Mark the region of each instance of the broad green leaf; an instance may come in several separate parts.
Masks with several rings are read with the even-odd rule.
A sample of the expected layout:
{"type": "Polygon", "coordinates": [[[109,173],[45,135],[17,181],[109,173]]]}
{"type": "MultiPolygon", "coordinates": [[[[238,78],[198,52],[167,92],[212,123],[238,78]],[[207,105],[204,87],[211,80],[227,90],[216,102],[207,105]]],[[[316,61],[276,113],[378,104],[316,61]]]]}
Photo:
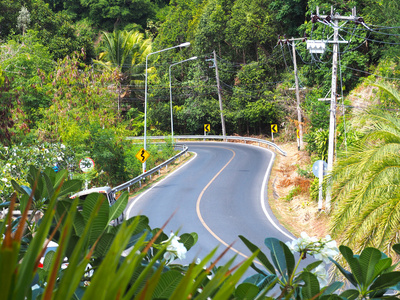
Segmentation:
{"type": "Polygon", "coordinates": [[[114,234],[105,233],[101,235],[100,239],[97,244],[93,255],[97,258],[100,258],[105,256],[111,245],[113,241],[115,236],[114,234]]]}
{"type": "Polygon", "coordinates": [[[76,213],[75,218],[73,225],[76,233],[78,236],[81,236],[84,231],[84,230],[86,223],[84,218],[81,212],[77,212],[79,213],[76,213]]]}
{"type": "Polygon", "coordinates": [[[302,296],[306,299],[310,299],[316,295],[320,292],[320,289],[318,280],[316,276],[310,272],[302,272],[301,277],[301,278],[305,283],[305,284],[301,289],[302,296]]]}
{"type": "Polygon", "coordinates": [[[110,207],[110,212],[109,216],[108,223],[112,221],[111,220],[117,219],[124,211],[128,203],[129,194],[127,192],[123,192],[125,193],[122,193],[115,203],[110,207]]]}
{"type": "Polygon", "coordinates": [[[348,263],[351,269],[353,275],[355,279],[358,284],[365,287],[365,283],[366,283],[364,274],[363,274],[359,260],[357,256],[353,254],[352,250],[346,246],[341,245],[339,248],[340,251],[348,263]]]}
{"type": "Polygon", "coordinates": [[[88,195],[85,199],[83,203],[83,207],[82,214],[84,217],[86,222],[92,213],[97,214],[93,221],[92,225],[90,229],[89,242],[91,246],[99,237],[103,233],[105,229],[108,225],[109,213],[110,208],[106,197],[102,194],[97,193],[93,193],[88,195]]]}
{"type": "Polygon", "coordinates": [[[27,207],[30,196],[26,195],[28,194],[23,194],[20,198],[20,210],[21,212],[25,211],[26,207],[27,207]]]}
{"type": "Polygon", "coordinates": [[[259,251],[257,257],[257,258],[266,268],[271,274],[276,274],[275,268],[274,267],[265,254],[255,245],[248,240],[248,239],[241,235],[239,235],[239,237],[245,244],[252,253],[259,251]]]}
{"type": "Polygon", "coordinates": [[[370,290],[374,290],[377,291],[383,289],[389,288],[393,286],[394,286],[400,282],[400,271],[394,271],[396,272],[385,273],[379,276],[371,286],[370,285],[370,290]]]}
{"type": "Polygon", "coordinates": [[[20,186],[13,178],[11,181],[11,183],[12,185],[15,190],[16,191],[22,195],[25,194],[29,197],[31,195],[32,191],[30,187],[24,185],[20,186]]]}
{"type": "Polygon", "coordinates": [[[288,273],[287,260],[291,265],[291,269],[294,262],[294,258],[293,254],[289,251],[291,254],[291,259],[290,257],[287,259],[285,250],[282,247],[281,243],[278,239],[274,238],[266,238],[265,241],[265,245],[270,249],[271,253],[272,260],[279,272],[283,277],[288,277],[288,273]]]}
{"type": "Polygon", "coordinates": [[[153,298],[160,299],[164,298],[165,299],[169,299],[169,298],[172,294],[177,286],[178,286],[184,275],[181,272],[173,270],[170,270],[170,271],[163,273],[155,289],[153,294],[153,298]]]}
{"type": "Polygon", "coordinates": [[[235,297],[235,299],[241,300],[250,299],[254,299],[257,295],[259,293],[259,289],[256,285],[246,282],[244,282],[237,287],[234,293],[235,297]]]}
{"type": "Polygon", "coordinates": [[[71,180],[66,180],[63,184],[59,194],[59,197],[63,197],[70,194],[77,192],[81,189],[82,185],[82,181],[81,180],[73,179],[71,180]]]}
{"type": "Polygon", "coordinates": [[[340,296],[348,299],[349,300],[354,300],[358,298],[360,293],[359,292],[358,290],[353,289],[349,289],[340,294],[340,296]]]}
{"type": "Polygon", "coordinates": [[[357,283],[357,282],[352,273],[344,269],[339,263],[334,260],[330,258],[330,259],[332,262],[347,279],[348,280],[355,286],[359,285],[357,283]]]}
{"type": "Polygon", "coordinates": [[[50,267],[55,254],[55,252],[53,251],[49,251],[46,255],[44,259],[43,266],[43,270],[48,271],[50,270],[50,267]]]}
{"type": "Polygon", "coordinates": [[[365,286],[369,286],[373,281],[376,278],[374,277],[375,271],[375,267],[381,258],[381,252],[375,248],[369,247],[363,250],[359,258],[359,263],[361,267],[361,272],[363,273],[364,283],[365,286]]]}
{"type": "Polygon", "coordinates": [[[286,263],[287,268],[288,272],[288,277],[291,277],[295,267],[295,259],[293,253],[292,253],[287,245],[281,241],[280,240],[280,244],[282,248],[284,251],[286,263]]]}
{"type": "Polygon", "coordinates": [[[185,248],[188,250],[190,250],[191,247],[194,246],[197,241],[197,234],[195,233],[185,233],[180,236],[180,238],[179,242],[184,244],[185,248]]]}
{"type": "Polygon", "coordinates": [[[343,286],[345,284],[342,282],[335,281],[337,282],[334,282],[324,289],[322,296],[323,295],[328,295],[332,294],[343,286]]]}
{"type": "Polygon", "coordinates": [[[375,278],[383,272],[385,271],[387,272],[389,268],[390,268],[392,263],[392,259],[390,258],[383,258],[385,259],[381,259],[375,266],[375,268],[373,276],[375,278]]]}
{"type": "MultiPolygon", "coordinates": [[[[44,181],[46,188],[47,197],[52,197],[54,193],[54,190],[53,183],[50,178],[46,173],[42,173],[42,175],[44,179],[44,181]]],[[[44,197],[42,196],[42,198],[46,198],[44,197]]]]}

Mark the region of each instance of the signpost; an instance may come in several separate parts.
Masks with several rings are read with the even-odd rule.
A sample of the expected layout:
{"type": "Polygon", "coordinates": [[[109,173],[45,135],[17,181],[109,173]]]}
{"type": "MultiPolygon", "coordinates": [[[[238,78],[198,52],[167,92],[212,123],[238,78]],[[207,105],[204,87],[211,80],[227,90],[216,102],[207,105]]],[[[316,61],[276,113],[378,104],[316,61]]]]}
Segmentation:
{"type": "Polygon", "coordinates": [[[278,132],[278,128],[277,124],[271,124],[271,130],[272,142],[274,141],[274,137],[273,134],[278,132]]]}
{"type": "MultiPolygon", "coordinates": [[[[144,148],[141,148],[137,153],[135,156],[141,163],[143,163],[147,160],[150,155],[149,151],[148,153],[144,148]]],[[[143,171],[146,172],[146,170],[143,171]]]]}
{"type": "Polygon", "coordinates": [[[324,174],[325,176],[327,172],[328,165],[325,161],[321,160],[317,160],[319,161],[314,162],[313,167],[313,174],[317,177],[319,178],[319,191],[318,206],[318,210],[321,211],[322,209],[322,195],[323,197],[322,191],[323,193],[322,186],[324,174]]]}
{"type": "Polygon", "coordinates": [[[210,132],[210,124],[204,124],[204,132],[210,132]]]}
{"type": "MultiPolygon", "coordinates": [[[[92,158],[88,157],[84,157],[86,158],[81,159],[79,163],[79,166],[82,171],[82,172],[87,173],[93,170],[95,165],[95,164],[92,158]]],[[[85,189],[88,189],[88,178],[89,177],[85,176],[85,189]]]]}
{"type": "MultiPolygon", "coordinates": [[[[211,128],[210,124],[204,124],[204,136],[206,136],[209,131],[210,133],[210,126],[211,128]]],[[[202,140],[205,141],[205,139],[202,140]]]]}
{"type": "Polygon", "coordinates": [[[298,147],[298,151],[300,151],[300,138],[299,129],[297,129],[297,139],[298,147]]]}
{"type": "Polygon", "coordinates": [[[84,157],[86,158],[81,159],[79,163],[79,166],[82,171],[82,172],[87,173],[91,171],[94,168],[95,164],[92,158],[88,157],[84,157]]]}

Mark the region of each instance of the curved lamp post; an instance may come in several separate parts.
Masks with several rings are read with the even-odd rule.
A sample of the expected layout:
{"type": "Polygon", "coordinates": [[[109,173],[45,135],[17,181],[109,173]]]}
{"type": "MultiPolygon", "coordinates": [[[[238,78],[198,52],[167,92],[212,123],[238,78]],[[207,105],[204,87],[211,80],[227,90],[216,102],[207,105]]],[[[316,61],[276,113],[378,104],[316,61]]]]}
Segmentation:
{"type": "MultiPolygon", "coordinates": [[[[190,46],[190,42],[186,42],[176,46],[160,50],[155,52],[149,53],[146,57],[146,64],[145,69],[146,67],[145,74],[145,99],[144,118],[144,149],[147,150],[147,81],[148,75],[147,77],[148,63],[148,58],[150,55],[162,52],[176,48],[181,47],[186,47],[190,46]]],[[[146,171],[146,160],[143,164],[143,173],[147,172],[146,171]]]]}
{"type": "Polygon", "coordinates": [[[170,65],[169,68],[169,79],[170,97],[170,104],[171,122],[171,129],[172,143],[174,142],[174,138],[173,121],[173,114],[172,97],[171,79],[171,67],[175,65],[180,64],[184,62],[197,59],[197,57],[195,56],[188,59],[180,61],[176,63],[170,65]]]}

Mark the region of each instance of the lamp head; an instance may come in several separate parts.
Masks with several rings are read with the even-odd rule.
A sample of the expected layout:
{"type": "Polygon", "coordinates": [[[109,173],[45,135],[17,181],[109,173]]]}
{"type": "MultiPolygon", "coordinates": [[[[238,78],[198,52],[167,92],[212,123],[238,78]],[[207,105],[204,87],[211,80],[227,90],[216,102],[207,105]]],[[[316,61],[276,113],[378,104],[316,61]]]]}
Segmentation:
{"type": "Polygon", "coordinates": [[[190,42],[187,42],[183,43],[177,46],[180,47],[189,47],[190,46],[190,42]]]}

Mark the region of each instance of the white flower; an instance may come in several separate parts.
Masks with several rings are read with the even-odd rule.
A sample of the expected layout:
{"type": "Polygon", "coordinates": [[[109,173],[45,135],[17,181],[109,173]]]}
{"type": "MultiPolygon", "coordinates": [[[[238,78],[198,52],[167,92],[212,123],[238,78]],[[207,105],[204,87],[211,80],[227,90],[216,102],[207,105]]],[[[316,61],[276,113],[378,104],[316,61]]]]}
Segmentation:
{"type": "Polygon", "coordinates": [[[323,287],[328,285],[329,283],[329,277],[324,264],[320,264],[319,266],[312,270],[312,272],[317,278],[320,284],[320,287],[323,287]]]}
{"type": "Polygon", "coordinates": [[[180,238],[173,233],[171,233],[169,238],[168,240],[163,242],[164,243],[170,243],[167,247],[167,251],[164,255],[164,260],[165,258],[168,264],[177,258],[180,259],[184,259],[186,256],[187,249],[185,248],[184,244],[179,242],[180,238]]]}
{"type": "Polygon", "coordinates": [[[314,256],[317,260],[322,260],[326,263],[330,262],[329,261],[329,257],[333,257],[339,254],[339,251],[336,244],[336,241],[332,240],[330,236],[328,235],[324,238],[318,240],[316,237],[310,237],[304,232],[302,232],[300,238],[291,242],[287,242],[286,244],[293,253],[297,252],[302,253],[306,255],[307,253],[314,256]]]}
{"type": "Polygon", "coordinates": [[[0,179],[4,182],[7,183],[8,181],[8,179],[4,177],[5,178],[0,179]]]}

